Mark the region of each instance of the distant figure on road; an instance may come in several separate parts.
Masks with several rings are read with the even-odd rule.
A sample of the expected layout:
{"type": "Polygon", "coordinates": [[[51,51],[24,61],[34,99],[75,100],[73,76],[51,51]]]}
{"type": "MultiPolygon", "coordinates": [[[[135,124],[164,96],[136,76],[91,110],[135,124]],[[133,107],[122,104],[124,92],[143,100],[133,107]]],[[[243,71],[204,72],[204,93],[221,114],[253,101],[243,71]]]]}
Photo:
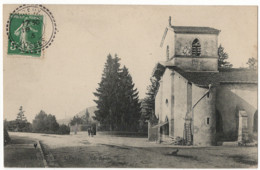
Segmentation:
{"type": "Polygon", "coordinates": [[[89,126],[88,131],[88,136],[90,136],[91,130],[89,126]]]}
{"type": "Polygon", "coordinates": [[[91,133],[91,137],[93,137],[93,128],[91,126],[90,133],[91,133]]]}

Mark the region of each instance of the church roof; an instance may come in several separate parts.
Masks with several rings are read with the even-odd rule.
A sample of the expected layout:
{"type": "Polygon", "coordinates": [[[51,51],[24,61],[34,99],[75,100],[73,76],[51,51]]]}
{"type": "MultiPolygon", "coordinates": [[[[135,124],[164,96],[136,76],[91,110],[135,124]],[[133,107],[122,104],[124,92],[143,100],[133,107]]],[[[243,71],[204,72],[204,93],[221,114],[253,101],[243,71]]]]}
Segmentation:
{"type": "Polygon", "coordinates": [[[177,33],[185,33],[200,34],[219,34],[220,30],[214,29],[216,28],[206,27],[202,27],[186,26],[171,26],[172,29],[173,27],[174,32],[177,33]]]}
{"type": "Polygon", "coordinates": [[[186,79],[190,82],[203,87],[208,87],[209,84],[216,86],[220,84],[227,83],[239,84],[244,83],[258,83],[258,78],[257,73],[258,72],[247,69],[222,69],[218,71],[220,72],[186,72],[179,68],[175,66],[169,66],[168,68],[177,72],[186,79]]]}

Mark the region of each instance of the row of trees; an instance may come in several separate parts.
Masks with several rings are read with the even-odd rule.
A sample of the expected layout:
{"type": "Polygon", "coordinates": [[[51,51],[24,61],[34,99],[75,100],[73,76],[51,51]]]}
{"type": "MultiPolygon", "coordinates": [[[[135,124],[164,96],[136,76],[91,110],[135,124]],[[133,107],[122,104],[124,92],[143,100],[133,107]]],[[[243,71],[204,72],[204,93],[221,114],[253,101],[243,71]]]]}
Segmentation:
{"type": "Polygon", "coordinates": [[[7,121],[5,120],[4,124],[6,129],[10,130],[9,131],[28,132],[48,133],[59,134],[68,134],[70,133],[70,129],[68,126],[64,125],[59,125],[56,120],[56,118],[54,115],[48,114],[47,114],[42,110],[35,116],[35,120],[34,118],[32,125],[30,122],[28,122],[24,114],[25,111],[23,110],[22,106],[21,106],[17,115],[17,116],[16,120],[11,121],[7,121]]]}
{"type": "Polygon", "coordinates": [[[107,59],[99,86],[94,94],[98,100],[93,100],[96,102],[98,110],[95,113],[94,119],[100,122],[101,127],[100,128],[104,130],[109,130],[132,131],[138,131],[139,127],[139,121],[141,113],[141,105],[139,101],[137,88],[136,89],[128,70],[125,66],[121,67],[119,62],[120,60],[117,56],[113,57],[109,54],[107,57],[107,59]]]}
{"type": "MultiPolygon", "coordinates": [[[[229,54],[225,52],[223,47],[222,46],[221,44],[218,49],[218,67],[221,68],[231,68],[234,66],[229,62],[227,61],[229,57],[228,55],[229,54]]],[[[248,65],[247,68],[247,69],[256,70],[257,68],[257,59],[253,57],[249,58],[246,64],[248,65]]]]}
{"type": "Polygon", "coordinates": [[[46,114],[42,109],[39,114],[36,115],[34,120],[33,121],[32,126],[32,130],[33,132],[42,133],[60,134],[70,134],[70,130],[69,126],[64,125],[59,125],[57,121],[55,116],[50,114],[46,114]]]}
{"type": "Polygon", "coordinates": [[[96,122],[93,122],[90,116],[90,114],[87,108],[84,114],[85,115],[79,116],[77,115],[73,117],[71,121],[70,120],[70,125],[73,125],[71,126],[78,124],[86,125],[90,125],[96,122]]]}
{"type": "Polygon", "coordinates": [[[6,119],[4,122],[5,128],[11,131],[26,132],[31,132],[32,130],[32,124],[29,122],[27,120],[24,114],[25,111],[24,111],[22,106],[20,106],[19,111],[15,120],[10,121],[6,121],[6,119]]]}

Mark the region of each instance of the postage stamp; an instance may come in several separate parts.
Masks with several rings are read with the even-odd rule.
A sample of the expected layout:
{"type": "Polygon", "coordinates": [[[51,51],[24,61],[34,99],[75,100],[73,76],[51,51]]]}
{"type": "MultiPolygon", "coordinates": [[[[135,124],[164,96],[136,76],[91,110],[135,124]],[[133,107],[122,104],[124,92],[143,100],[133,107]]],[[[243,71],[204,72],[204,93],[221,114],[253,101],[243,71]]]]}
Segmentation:
{"type": "Polygon", "coordinates": [[[50,46],[54,40],[57,30],[56,26],[56,22],[52,14],[49,9],[48,9],[42,5],[21,5],[12,12],[6,25],[6,29],[8,37],[8,54],[13,55],[25,55],[35,57],[41,57],[42,51],[50,46]]]}
{"type": "Polygon", "coordinates": [[[39,56],[41,55],[42,37],[43,17],[44,16],[36,15],[27,15],[13,14],[9,17],[12,18],[10,21],[9,39],[8,46],[8,54],[14,54],[25,55],[29,54],[35,56],[39,56]]]}

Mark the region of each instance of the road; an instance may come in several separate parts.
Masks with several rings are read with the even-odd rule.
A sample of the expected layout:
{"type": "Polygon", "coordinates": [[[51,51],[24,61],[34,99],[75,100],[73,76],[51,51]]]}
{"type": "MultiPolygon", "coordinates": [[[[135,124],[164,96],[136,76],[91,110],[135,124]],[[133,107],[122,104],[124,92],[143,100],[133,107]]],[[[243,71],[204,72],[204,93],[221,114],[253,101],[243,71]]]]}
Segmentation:
{"type": "Polygon", "coordinates": [[[47,156],[46,159],[50,167],[129,167],[152,168],[250,168],[257,167],[257,147],[216,146],[208,147],[184,147],[158,144],[150,142],[148,142],[146,138],[120,137],[104,136],[99,135],[92,137],[88,137],[87,133],[83,132],[76,135],[73,134],[69,135],[54,135],[30,133],[17,133],[9,132],[10,136],[21,136],[35,139],[41,141],[47,156]],[[180,148],[177,155],[172,155],[171,152],[176,150],[176,148],[180,148]]]}

